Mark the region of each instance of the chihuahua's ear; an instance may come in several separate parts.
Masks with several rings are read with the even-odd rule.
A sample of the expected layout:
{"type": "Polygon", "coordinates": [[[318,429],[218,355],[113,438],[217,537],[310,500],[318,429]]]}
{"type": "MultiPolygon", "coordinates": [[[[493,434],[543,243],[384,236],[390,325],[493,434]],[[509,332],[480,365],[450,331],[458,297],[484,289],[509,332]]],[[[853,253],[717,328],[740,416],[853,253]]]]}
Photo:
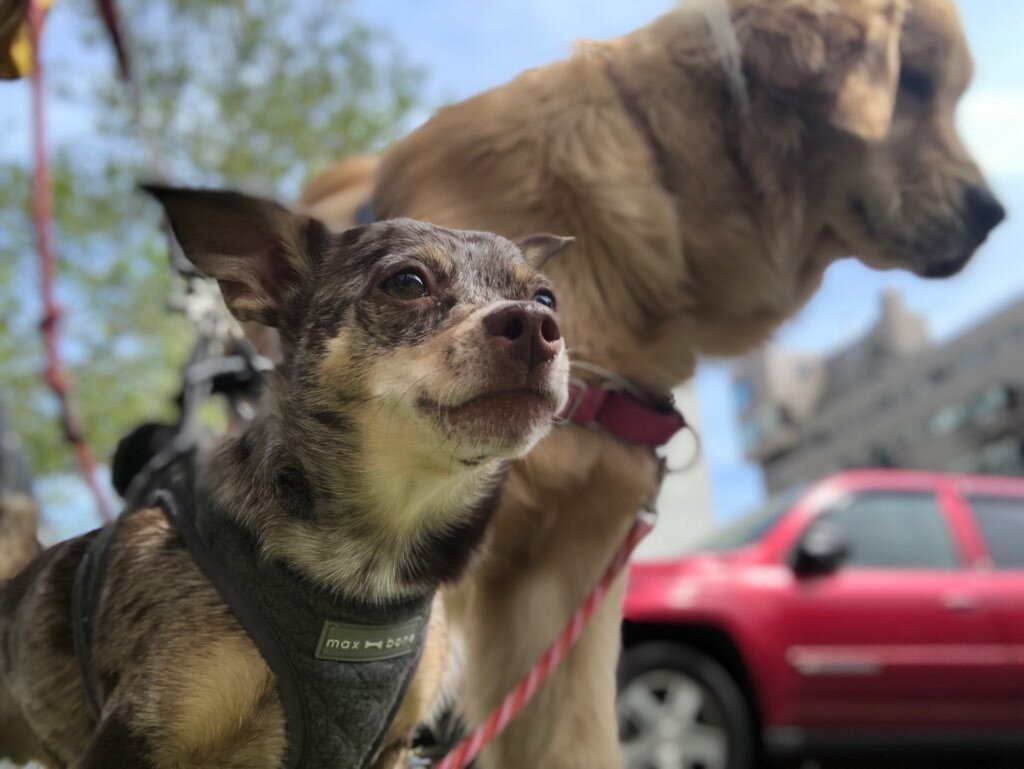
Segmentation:
{"type": "Polygon", "coordinates": [[[268,326],[277,327],[288,304],[310,279],[317,255],[309,253],[308,229],[315,223],[275,202],[230,191],[181,188],[143,184],[143,189],[157,199],[163,207],[172,230],[186,257],[206,276],[218,280],[227,308],[239,321],[255,321],[268,326]]]}
{"type": "Polygon", "coordinates": [[[802,113],[825,120],[836,128],[866,141],[881,141],[888,132],[894,110],[900,69],[899,44],[907,0],[866,0],[828,3],[751,0],[739,0],[734,6],[733,21],[749,83],[759,83],[771,93],[802,113]]]}
{"type": "Polygon", "coordinates": [[[515,242],[522,252],[528,263],[537,270],[542,269],[549,259],[567,248],[574,242],[575,238],[558,236],[546,233],[536,233],[519,238],[515,242]]]}

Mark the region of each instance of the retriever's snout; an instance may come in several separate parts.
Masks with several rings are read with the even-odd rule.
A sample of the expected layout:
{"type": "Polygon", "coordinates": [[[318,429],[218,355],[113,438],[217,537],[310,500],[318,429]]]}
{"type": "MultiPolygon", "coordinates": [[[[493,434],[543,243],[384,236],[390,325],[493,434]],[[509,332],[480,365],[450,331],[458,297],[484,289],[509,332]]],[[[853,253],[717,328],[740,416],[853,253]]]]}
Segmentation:
{"type": "Polygon", "coordinates": [[[500,345],[511,355],[523,361],[530,368],[553,360],[562,348],[561,334],[557,319],[551,309],[537,302],[508,302],[487,315],[483,321],[486,330],[494,343],[500,345]]]}
{"type": "Polygon", "coordinates": [[[970,185],[964,193],[963,200],[965,223],[973,239],[978,243],[982,242],[987,236],[1005,217],[1005,209],[986,184],[970,185]]]}

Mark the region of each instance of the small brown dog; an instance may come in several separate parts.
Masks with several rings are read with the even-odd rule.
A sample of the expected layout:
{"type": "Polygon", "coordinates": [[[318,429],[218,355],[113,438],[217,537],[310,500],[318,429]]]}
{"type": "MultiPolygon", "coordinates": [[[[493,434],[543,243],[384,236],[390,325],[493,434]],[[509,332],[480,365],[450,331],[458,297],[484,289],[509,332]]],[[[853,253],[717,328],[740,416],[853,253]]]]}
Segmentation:
{"type": "MultiPolygon", "coordinates": [[[[206,500],[189,526],[153,507],[129,514],[114,528],[88,646],[99,716],[93,718],[73,646],[72,591],[77,566],[98,535],[94,532],[50,548],[0,591],[0,756],[77,769],[253,769],[328,765],[318,743],[345,725],[323,699],[299,701],[307,720],[305,758],[295,758],[289,692],[241,609],[257,607],[283,578],[301,601],[339,601],[375,614],[395,606],[428,604],[439,583],[458,577],[484,531],[505,460],[522,455],[544,436],[566,401],[568,363],[549,284],[533,267],[567,244],[561,237],[535,236],[517,245],[494,235],[446,230],[409,220],[393,220],[331,236],[317,221],[238,193],[154,188],[186,255],[207,275],[217,279],[233,315],[278,329],[283,354],[258,416],[242,435],[223,444],[205,464],[206,500]],[[244,565],[256,583],[234,586],[244,600],[227,608],[222,590],[188,537],[198,530],[202,548],[233,558],[232,543],[251,543],[244,565]]],[[[303,637],[288,661],[305,670],[365,651],[348,697],[352,713],[374,712],[364,672],[401,655],[389,653],[422,630],[421,624],[400,637],[373,636],[313,617],[321,636],[303,637]]],[[[348,759],[330,765],[393,766],[438,686],[420,675],[391,731],[382,715],[348,759]]],[[[286,647],[290,628],[268,623],[278,648],[286,647]]],[[[427,651],[424,659],[436,668],[443,654],[427,651]]],[[[297,611],[279,602],[277,612],[297,611]]]]}
{"type": "MultiPolygon", "coordinates": [[[[561,319],[575,358],[600,365],[660,398],[692,375],[698,357],[739,355],[764,340],[811,297],[830,263],[854,255],[870,266],[942,278],[960,270],[1004,213],[956,132],[955,109],[971,79],[971,60],[952,0],[705,0],[691,3],[612,41],[586,43],[572,58],[530,71],[504,85],[445,109],[385,154],[375,175],[367,161],[342,164],[310,187],[302,202],[333,226],[349,226],[359,191],[366,189],[378,217],[411,216],[446,226],[489,230],[511,237],[537,230],[573,234],[577,244],[548,271],[563,300],[561,319]]],[[[656,461],[649,450],[595,430],[566,426],[555,431],[510,472],[490,534],[492,544],[448,602],[466,640],[465,712],[476,725],[537,659],[607,564],[636,510],[656,489],[656,461]]],[[[479,762],[485,769],[616,769],[623,764],[616,740],[614,673],[620,638],[621,581],[567,660],[479,762]]],[[[592,369],[578,375],[594,382],[592,369]]]]}

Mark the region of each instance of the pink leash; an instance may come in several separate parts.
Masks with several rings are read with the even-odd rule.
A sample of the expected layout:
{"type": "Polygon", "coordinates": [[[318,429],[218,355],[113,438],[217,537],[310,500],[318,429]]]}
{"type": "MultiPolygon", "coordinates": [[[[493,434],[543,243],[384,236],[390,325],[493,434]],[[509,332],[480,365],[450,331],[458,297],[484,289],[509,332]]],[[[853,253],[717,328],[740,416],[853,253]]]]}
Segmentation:
{"type": "Polygon", "coordinates": [[[578,641],[583,631],[615,579],[624,569],[633,551],[654,526],[655,516],[653,512],[644,510],[637,514],[636,520],[599,581],[572,615],[556,640],[551,644],[533,667],[505,697],[498,707],[491,712],[487,719],[461,742],[437,765],[435,769],[464,769],[509,723],[530,701],[539,687],[578,641]]]}
{"type": "Polygon", "coordinates": [[[65,437],[72,446],[82,475],[93,496],[100,515],[105,522],[114,518],[96,478],[95,460],[85,435],[85,431],[73,407],[70,380],[63,371],[57,325],[63,313],[55,298],[54,279],[56,260],[51,247],[52,207],[52,193],[49,161],[46,150],[46,126],[44,73],[40,50],[43,24],[43,9],[37,0],[29,0],[27,7],[28,26],[30,33],[32,64],[31,82],[33,142],[35,168],[33,178],[33,215],[40,271],[44,314],[40,325],[44,339],[45,361],[44,379],[58,399],[61,423],[65,437]]]}

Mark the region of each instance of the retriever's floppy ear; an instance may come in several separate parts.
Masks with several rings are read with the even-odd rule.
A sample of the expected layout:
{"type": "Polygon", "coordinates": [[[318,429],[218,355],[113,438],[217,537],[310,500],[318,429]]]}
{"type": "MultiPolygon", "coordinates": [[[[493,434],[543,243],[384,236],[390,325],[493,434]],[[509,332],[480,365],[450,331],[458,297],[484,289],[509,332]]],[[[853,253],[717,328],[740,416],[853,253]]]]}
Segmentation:
{"type": "Polygon", "coordinates": [[[218,280],[227,308],[239,321],[256,321],[268,326],[278,327],[282,312],[310,277],[315,256],[308,253],[306,232],[311,220],[293,213],[276,202],[229,191],[181,188],[143,184],[143,188],[162,204],[173,232],[187,258],[205,275],[218,280]]]}
{"type": "Polygon", "coordinates": [[[576,240],[572,237],[566,237],[545,233],[536,233],[519,238],[515,242],[522,252],[528,263],[537,270],[542,269],[549,259],[567,248],[576,240]]]}
{"type": "Polygon", "coordinates": [[[866,141],[878,141],[887,134],[893,114],[899,77],[899,39],[905,13],[905,0],[742,0],[734,12],[733,19],[749,81],[759,84],[800,111],[826,120],[836,127],[866,141]]]}

